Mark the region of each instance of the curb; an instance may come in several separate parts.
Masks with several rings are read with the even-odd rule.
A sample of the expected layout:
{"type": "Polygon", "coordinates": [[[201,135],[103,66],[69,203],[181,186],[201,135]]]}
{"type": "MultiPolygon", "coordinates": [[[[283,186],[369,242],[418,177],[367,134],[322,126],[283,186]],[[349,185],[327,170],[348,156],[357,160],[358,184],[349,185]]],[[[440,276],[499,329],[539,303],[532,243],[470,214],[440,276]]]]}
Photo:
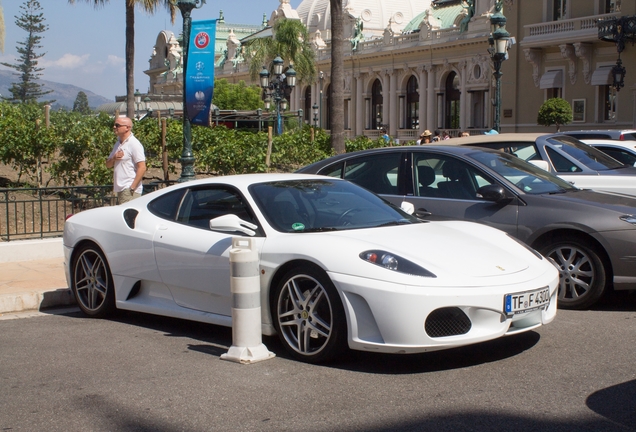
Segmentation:
{"type": "Polygon", "coordinates": [[[49,291],[39,292],[28,292],[4,295],[0,295],[0,314],[17,312],[34,311],[63,306],[75,305],[76,303],[71,290],[66,288],[49,291]]]}
{"type": "Polygon", "coordinates": [[[62,244],[62,237],[53,238],[30,240],[15,240],[8,242],[0,242],[0,263],[7,262],[32,261],[42,259],[56,258],[63,257],[64,253],[62,244]]]}

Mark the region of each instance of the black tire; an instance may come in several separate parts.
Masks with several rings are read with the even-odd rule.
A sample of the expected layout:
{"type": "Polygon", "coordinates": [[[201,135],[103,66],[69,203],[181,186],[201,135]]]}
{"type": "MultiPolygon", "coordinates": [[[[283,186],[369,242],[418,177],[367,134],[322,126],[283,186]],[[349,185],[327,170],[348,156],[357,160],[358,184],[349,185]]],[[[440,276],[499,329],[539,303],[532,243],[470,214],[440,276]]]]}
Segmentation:
{"type": "Polygon", "coordinates": [[[272,316],[280,339],[286,350],[295,358],[310,363],[320,363],[328,361],[340,355],[347,347],[347,330],[345,313],[340,298],[333,284],[324,272],[307,266],[295,268],[284,275],[275,289],[271,304],[272,316]]]}
{"type": "Polygon", "coordinates": [[[558,297],[558,307],[564,309],[584,309],[590,307],[603,295],[606,285],[606,270],[598,253],[590,246],[575,240],[560,240],[555,243],[542,248],[541,253],[555,262],[560,274],[558,297]]]}
{"type": "Polygon", "coordinates": [[[115,295],[111,272],[103,253],[96,245],[88,244],[79,248],[74,257],[71,270],[71,287],[77,303],[83,313],[91,317],[101,318],[109,315],[113,313],[115,309],[115,295]]]}

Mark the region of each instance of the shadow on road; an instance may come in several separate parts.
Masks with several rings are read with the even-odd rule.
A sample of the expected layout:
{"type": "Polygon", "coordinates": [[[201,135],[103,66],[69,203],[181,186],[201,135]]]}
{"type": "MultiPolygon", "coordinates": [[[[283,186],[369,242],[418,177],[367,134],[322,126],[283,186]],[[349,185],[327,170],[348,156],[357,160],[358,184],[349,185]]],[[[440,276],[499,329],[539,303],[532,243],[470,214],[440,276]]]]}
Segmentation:
{"type": "Polygon", "coordinates": [[[586,401],[586,405],[592,410],[613,422],[629,428],[636,428],[636,380],[632,380],[624,383],[613,386],[597,391],[589,396],[586,401]]]}

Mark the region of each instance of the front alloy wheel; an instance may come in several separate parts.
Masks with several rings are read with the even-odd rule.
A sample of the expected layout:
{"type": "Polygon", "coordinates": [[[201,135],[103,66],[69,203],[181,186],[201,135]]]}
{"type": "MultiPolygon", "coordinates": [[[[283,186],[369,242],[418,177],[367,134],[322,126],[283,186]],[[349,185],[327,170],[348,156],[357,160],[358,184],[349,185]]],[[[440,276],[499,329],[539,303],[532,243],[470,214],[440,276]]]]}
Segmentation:
{"type": "Polygon", "coordinates": [[[101,250],[94,245],[85,245],[76,254],[73,261],[72,270],[72,291],[81,310],[87,315],[93,317],[104,317],[111,313],[115,308],[115,297],[111,273],[105,258],[101,250]]]}
{"type": "Polygon", "coordinates": [[[281,340],[285,347],[295,358],[312,363],[323,362],[333,358],[343,350],[346,339],[346,321],[344,317],[344,311],[335,288],[327,276],[314,269],[307,268],[291,271],[285,275],[278,286],[275,293],[273,316],[275,321],[275,325],[281,340]]]}
{"type": "Polygon", "coordinates": [[[542,253],[555,262],[560,275],[558,298],[558,307],[565,309],[582,309],[587,308],[596,302],[602,295],[605,289],[606,281],[606,273],[602,261],[594,249],[576,241],[561,241],[543,249],[542,253]]]}

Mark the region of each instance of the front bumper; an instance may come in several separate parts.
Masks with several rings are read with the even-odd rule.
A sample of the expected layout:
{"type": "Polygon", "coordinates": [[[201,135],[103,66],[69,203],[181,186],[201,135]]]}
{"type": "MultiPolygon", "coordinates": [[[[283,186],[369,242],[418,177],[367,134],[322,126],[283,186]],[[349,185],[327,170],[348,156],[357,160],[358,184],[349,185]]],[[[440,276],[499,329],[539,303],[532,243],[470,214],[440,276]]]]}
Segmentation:
{"type": "Polygon", "coordinates": [[[526,283],[511,285],[480,287],[434,287],[408,286],[341,274],[328,274],[340,292],[347,317],[349,341],[349,347],[358,350],[391,353],[414,353],[446,349],[491,340],[502,336],[524,332],[551,322],[556,315],[557,305],[558,275],[556,271],[547,271],[543,276],[526,283]],[[532,290],[548,286],[551,300],[544,308],[516,315],[505,315],[504,310],[504,295],[532,290]]]}

